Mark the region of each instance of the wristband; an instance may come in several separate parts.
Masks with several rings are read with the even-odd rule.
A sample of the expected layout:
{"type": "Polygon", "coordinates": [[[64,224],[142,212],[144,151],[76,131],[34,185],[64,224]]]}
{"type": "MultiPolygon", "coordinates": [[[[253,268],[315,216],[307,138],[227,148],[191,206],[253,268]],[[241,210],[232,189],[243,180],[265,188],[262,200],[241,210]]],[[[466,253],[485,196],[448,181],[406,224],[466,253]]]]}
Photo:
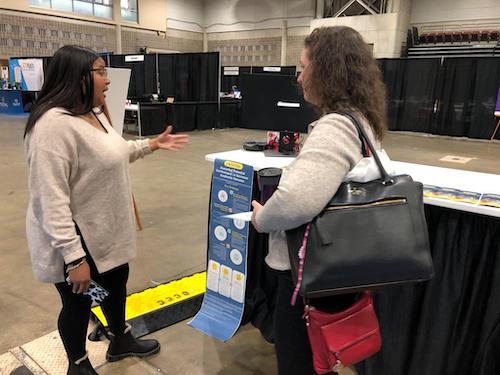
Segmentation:
{"type": "Polygon", "coordinates": [[[86,258],[84,256],[83,258],[74,262],[70,263],[67,267],[66,272],[69,272],[79,267],[85,262],[86,262],[86,258]]]}

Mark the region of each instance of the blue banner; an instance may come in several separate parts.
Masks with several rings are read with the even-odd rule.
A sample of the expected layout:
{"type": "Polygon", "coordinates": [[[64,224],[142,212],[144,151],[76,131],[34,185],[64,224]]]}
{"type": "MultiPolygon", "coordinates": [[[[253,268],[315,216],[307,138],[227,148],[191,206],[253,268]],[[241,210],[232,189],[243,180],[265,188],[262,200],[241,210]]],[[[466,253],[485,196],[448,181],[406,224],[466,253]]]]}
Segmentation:
{"type": "Polygon", "coordinates": [[[0,114],[19,115],[24,115],[23,103],[22,100],[22,95],[21,91],[17,90],[0,90],[0,114]]]}
{"type": "Polygon", "coordinates": [[[214,170],[212,180],[209,232],[209,243],[206,292],[200,311],[188,324],[209,335],[222,341],[226,341],[231,338],[240,326],[244,308],[249,227],[250,223],[242,220],[228,218],[223,216],[230,214],[250,211],[252,195],[253,177],[253,168],[240,163],[217,159],[214,164],[214,170]]]}

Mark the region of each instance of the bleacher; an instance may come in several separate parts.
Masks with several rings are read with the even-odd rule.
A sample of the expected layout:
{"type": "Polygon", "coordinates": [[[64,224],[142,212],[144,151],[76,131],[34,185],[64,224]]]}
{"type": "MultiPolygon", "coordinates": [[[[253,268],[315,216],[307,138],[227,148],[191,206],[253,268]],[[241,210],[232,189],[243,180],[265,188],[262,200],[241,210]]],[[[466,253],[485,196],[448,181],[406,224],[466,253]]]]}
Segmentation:
{"type": "Polygon", "coordinates": [[[417,58],[440,57],[483,57],[500,56],[500,34],[499,30],[471,30],[459,31],[427,32],[418,34],[414,28],[413,43],[409,44],[407,51],[407,57],[417,58]]]}

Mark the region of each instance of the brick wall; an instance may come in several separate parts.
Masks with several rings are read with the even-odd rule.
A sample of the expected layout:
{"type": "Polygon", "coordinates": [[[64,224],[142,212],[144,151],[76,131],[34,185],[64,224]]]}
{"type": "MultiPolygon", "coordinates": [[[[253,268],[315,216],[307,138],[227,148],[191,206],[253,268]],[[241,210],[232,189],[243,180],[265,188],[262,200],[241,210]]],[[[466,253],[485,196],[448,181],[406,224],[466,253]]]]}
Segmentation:
{"type": "Polygon", "coordinates": [[[219,33],[209,34],[208,49],[211,52],[220,52],[222,66],[279,66],[281,58],[281,41],[280,30],[261,30],[234,32],[219,33]]]}
{"type": "Polygon", "coordinates": [[[101,25],[97,25],[93,23],[81,21],[63,21],[62,19],[54,17],[30,16],[20,16],[9,14],[0,13],[0,57],[24,57],[51,56],[57,49],[66,44],[75,44],[85,46],[98,52],[113,51],[115,44],[115,32],[113,26],[101,25]]]}
{"type": "Polygon", "coordinates": [[[288,36],[287,41],[286,65],[295,65],[298,71],[301,70],[300,65],[300,56],[304,43],[305,36],[288,36]]]}

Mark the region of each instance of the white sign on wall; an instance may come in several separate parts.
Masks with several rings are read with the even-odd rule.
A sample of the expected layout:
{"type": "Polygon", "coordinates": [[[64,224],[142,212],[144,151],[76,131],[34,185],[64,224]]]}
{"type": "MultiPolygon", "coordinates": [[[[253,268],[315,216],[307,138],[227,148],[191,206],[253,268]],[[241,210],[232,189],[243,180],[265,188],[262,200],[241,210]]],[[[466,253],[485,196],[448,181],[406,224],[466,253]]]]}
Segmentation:
{"type": "Polygon", "coordinates": [[[130,56],[125,56],[125,62],[140,62],[144,61],[144,55],[128,55],[130,56]]]}
{"type": "Polygon", "coordinates": [[[281,72],[281,67],[265,67],[264,66],[263,71],[272,72],[281,72]]]}
{"type": "Polygon", "coordinates": [[[224,72],[222,73],[226,76],[234,76],[239,75],[239,67],[224,67],[224,72]]]}

